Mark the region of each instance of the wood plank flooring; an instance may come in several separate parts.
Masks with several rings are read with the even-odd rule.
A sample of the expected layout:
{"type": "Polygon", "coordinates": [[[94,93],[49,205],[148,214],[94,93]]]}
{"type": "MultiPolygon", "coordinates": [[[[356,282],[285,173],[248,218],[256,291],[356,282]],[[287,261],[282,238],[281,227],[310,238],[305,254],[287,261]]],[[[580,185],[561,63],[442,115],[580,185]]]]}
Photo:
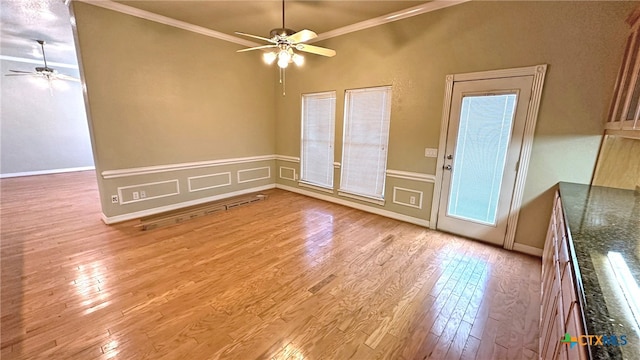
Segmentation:
{"type": "Polygon", "coordinates": [[[172,226],[145,231],[134,228],[134,221],[109,227],[101,222],[94,172],[83,172],[1,180],[1,322],[0,345],[2,359],[485,359],[537,359],[541,260],[473,241],[280,190],[270,190],[268,200],[172,226]]]}

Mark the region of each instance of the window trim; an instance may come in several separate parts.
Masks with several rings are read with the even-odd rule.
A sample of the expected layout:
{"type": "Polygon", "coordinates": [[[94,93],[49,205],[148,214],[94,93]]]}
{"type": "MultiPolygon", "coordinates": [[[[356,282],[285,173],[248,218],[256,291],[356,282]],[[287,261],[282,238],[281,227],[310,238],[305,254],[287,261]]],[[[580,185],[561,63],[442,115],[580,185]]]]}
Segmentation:
{"type": "Polygon", "coordinates": [[[335,112],[337,107],[337,93],[334,89],[329,91],[326,91],[301,94],[301,107],[300,111],[301,116],[300,129],[300,167],[299,165],[300,175],[298,185],[300,186],[314,188],[318,190],[334,193],[335,184],[335,172],[334,168],[335,156],[335,130],[336,116],[335,112]],[[332,152],[332,158],[329,164],[329,170],[331,174],[331,186],[324,184],[320,184],[304,179],[304,147],[305,139],[304,135],[305,131],[305,120],[304,113],[305,109],[304,107],[305,97],[310,97],[315,96],[319,97],[324,96],[332,97],[334,102],[333,107],[334,107],[334,111],[332,115],[331,130],[331,138],[330,145],[332,152]]]}
{"type": "Polygon", "coordinates": [[[380,205],[385,205],[386,179],[386,174],[388,162],[388,155],[390,135],[391,105],[392,106],[392,85],[381,85],[383,86],[378,86],[362,88],[346,89],[344,93],[343,114],[342,151],[341,155],[340,178],[340,182],[338,190],[338,194],[341,196],[347,197],[380,205]],[[347,122],[348,106],[350,103],[347,99],[348,93],[359,93],[383,90],[390,92],[389,107],[389,127],[387,131],[387,140],[385,145],[384,143],[385,155],[385,159],[384,168],[382,172],[382,193],[380,197],[363,194],[342,188],[342,183],[344,178],[345,150],[345,144],[347,129],[347,122]]]}

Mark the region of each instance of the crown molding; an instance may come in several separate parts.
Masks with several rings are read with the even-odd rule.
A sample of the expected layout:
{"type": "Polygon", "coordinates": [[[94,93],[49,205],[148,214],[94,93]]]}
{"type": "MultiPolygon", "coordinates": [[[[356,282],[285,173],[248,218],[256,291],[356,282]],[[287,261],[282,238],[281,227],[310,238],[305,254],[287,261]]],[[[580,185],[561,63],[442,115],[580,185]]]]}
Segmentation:
{"type": "Polygon", "coordinates": [[[136,8],[109,0],[72,0],[89,4],[129,15],[140,18],[189,31],[210,37],[249,47],[259,46],[260,44],[220,32],[179,20],[136,8]]]}
{"type": "MultiPolygon", "coordinates": [[[[249,47],[259,46],[261,44],[196,25],[126,5],[109,0],[72,0],[89,4],[122,13],[171,26],[203,35],[249,47]]],[[[407,18],[445,8],[461,4],[472,0],[436,0],[388,14],[339,28],[319,34],[318,37],[307,43],[313,43],[335,37],[407,18]]]]}
{"type": "Polygon", "coordinates": [[[339,28],[320,34],[314,39],[307,43],[313,43],[335,37],[377,26],[407,18],[430,12],[464,3],[472,0],[436,0],[388,14],[339,28]]]}

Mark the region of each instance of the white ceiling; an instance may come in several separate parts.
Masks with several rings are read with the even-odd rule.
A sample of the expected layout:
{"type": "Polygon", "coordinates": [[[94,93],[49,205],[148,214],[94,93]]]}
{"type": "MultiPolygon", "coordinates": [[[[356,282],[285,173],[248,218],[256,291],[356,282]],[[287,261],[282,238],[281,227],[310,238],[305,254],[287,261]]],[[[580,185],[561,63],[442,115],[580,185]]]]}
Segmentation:
{"type": "MultiPolygon", "coordinates": [[[[63,0],[0,0],[0,55],[38,60],[42,58],[38,45],[34,40],[41,39],[46,41],[45,49],[48,61],[56,63],[77,64],[68,9],[63,0]]],[[[128,0],[124,1],[120,0],[114,5],[119,6],[123,5],[161,15],[229,35],[235,36],[234,31],[239,31],[267,37],[271,29],[281,27],[282,17],[281,0],[201,0],[197,1],[183,0],[128,0]]],[[[286,0],[285,5],[286,15],[285,19],[286,27],[296,30],[310,29],[321,35],[330,31],[411,8],[429,2],[424,0],[397,0],[393,1],[379,0],[325,0],[321,1],[301,0],[286,0]]]]}
{"type": "Polygon", "coordinates": [[[0,0],[0,55],[24,58],[42,60],[41,49],[35,40],[46,40],[45,49],[48,61],[77,64],[74,44],[68,9],[62,0],[0,0]]]}

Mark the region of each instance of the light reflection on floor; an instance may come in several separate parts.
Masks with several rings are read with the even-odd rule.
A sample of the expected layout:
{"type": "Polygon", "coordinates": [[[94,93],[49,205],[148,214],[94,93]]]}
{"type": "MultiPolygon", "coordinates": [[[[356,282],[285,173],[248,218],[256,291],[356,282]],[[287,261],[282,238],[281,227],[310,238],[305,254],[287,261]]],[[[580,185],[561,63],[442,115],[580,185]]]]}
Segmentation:
{"type": "Polygon", "coordinates": [[[323,212],[317,209],[307,210],[303,212],[305,234],[304,238],[305,244],[305,258],[310,262],[316,261],[332,250],[334,229],[334,218],[332,214],[323,212]]]}
{"type": "Polygon", "coordinates": [[[73,281],[78,297],[83,300],[80,305],[87,308],[82,313],[86,315],[103,308],[109,305],[110,301],[109,302],[110,293],[104,289],[105,283],[105,277],[102,271],[104,267],[101,261],[95,261],[86,265],[79,265],[77,270],[78,274],[77,278],[73,281]]]}

